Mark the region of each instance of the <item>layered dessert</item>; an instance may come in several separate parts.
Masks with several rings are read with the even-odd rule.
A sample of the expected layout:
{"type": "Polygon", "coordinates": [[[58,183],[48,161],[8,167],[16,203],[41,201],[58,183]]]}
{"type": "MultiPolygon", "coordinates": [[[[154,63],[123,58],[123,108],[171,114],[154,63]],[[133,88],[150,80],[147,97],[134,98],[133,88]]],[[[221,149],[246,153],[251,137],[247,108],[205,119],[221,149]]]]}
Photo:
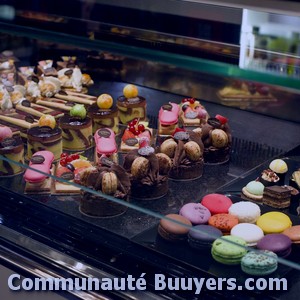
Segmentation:
{"type": "Polygon", "coordinates": [[[230,158],[230,154],[232,141],[232,137],[230,128],[228,124],[228,119],[220,115],[216,115],[215,118],[209,118],[206,124],[203,125],[202,130],[202,139],[204,146],[204,159],[205,163],[213,163],[211,164],[219,163],[223,163],[227,162],[230,158]]]}
{"type": "Polygon", "coordinates": [[[263,170],[259,178],[259,180],[265,187],[275,185],[279,182],[280,179],[278,175],[270,169],[267,169],[263,170]]]}
{"type": "Polygon", "coordinates": [[[206,110],[203,105],[201,105],[199,101],[198,101],[194,98],[184,98],[181,103],[180,106],[180,111],[179,115],[184,126],[187,126],[198,127],[201,125],[206,123],[209,116],[206,110]]]}
{"type": "Polygon", "coordinates": [[[164,105],[160,108],[158,118],[158,134],[161,135],[172,135],[172,134],[178,126],[178,121],[180,109],[179,105],[175,103],[170,102],[170,103],[164,105]]]}
{"type": "Polygon", "coordinates": [[[131,187],[129,176],[122,167],[103,157],[101,160],[101,166],[88,168],[79,173],[80,179],[80,184],[96,192],[99,192],[99,194],[83,191],[81,195],[79,211],[87,216],[96,217],[110,217],[119,215],[123,213],[127,210],[127,206],[123,205],[119,201],[126,203],[130,190],[130,185],[131,187]],[[105,199],[105,194],[118,200],[118,203],[106,198],[105,199]]]}
{"type": "Polygon", "coordinates": [[[174,134],[172,138],[167,139],[161,144],[160,148],[160,152],[166,154],[170,158],[172,162],[172,166],[169,174],[169,178],[177,180],[190,180],[198,178],[202,176],[204,162],[203,157],[203,153],[204,147],[200,135],[192,131],[188,132],[181,129],[178,129],[174,134]]]}
{"type": "Polygon", "coordinates": [[[95,133],[98,129],[103,128],[111,128],[116,134],[119,132],[119,128],[118,123],[119,123],[118,110],[116,107],[113,107],[113,99],[110,95],[106,94],[103,94],[98,97],[97,102],[89,107],[88,112],[89,117],[92,119],[93,125],[93,133],[95,133]]]}
{"type": "Polygon", "coordinates": [[[291,190],[288,189],[280,186],[267,186],[269,187],[265,187],[263,194],[263,200],[262,198],[263,204],[264,204],[272,207],[281,209],[289,207],[291,202],[291,190]]]}
{"type": "Polygon", "coordinates": [[[153,130],[152,129],[148,127],[148,122],[139,121],[138,119],[135,119],[129,122],[127,127],[124,131],[121,140],[120,151],[123,152],[128,152],[135,149],[138,149],[141,144],[144,145],[149,145],[147,146],[154,144],[153,130]]]}
{"type": "Polygon", "coordinates": [[[50,115],[43,115],[39,120],[39,126],[31,128],[27,131],[27,159],[30,160],[33,155],[38,151],[47,150],[53,153],[55,161],[59,159],[62,152],[62,130],[56,126],[56,121],[54,117],[50,115]]]}
{"type": "Polygon", "coordinates": [[[70,111],[70,114],[66,114],[62,117],[61,117],[59,121],[59,125],[62,130],[62,135],[63,149],[67,150],[76,151],[80,151],[85,150],[91,147],[93,142],[92,127],[92,122],[91,118],[87,117],[87,112],[83,104],[75,104],[70,111]]]}
{"type": "Polygon", "coordinates": [[[168,174],[171,168],[172,163],[170,158],[166,155],[162,153],[154,154],[154,148],[147,146],[139,149],[133,150],[126,155],[124,159],[124,169],[130,174],[131,186],[131,197],[139,199],[157,199],[162,197],[167,194],[168,190],[168,174]]]}
{"type": "Polygon", "coordinates": [[[124,87],[122,96],[118,97],[117,102],[117,107],[119,111],[119,119],[122,124],[126,124],[136,118],[140,119],[142,121],[146,119],[146,99],[143,97],[138,95],[138,90],[136,86],[131,84],[129,84],[124,87]]]}
{"type": "Polygon", "coordinates": [[[53,60],[47,59],[49,60],[43,60],[38,62],[37,71],[38,76],[55,76],[55,78],[58,74],[57,71],[53,66],[53,60]]]}
{"type": "Polygon", "coordinates": [[[22,140],[20,136],[14,136],[12,131],[8,126],[0,127],[0,155],[7,159],[7,160],[0,159],[0,176],[11,176],[16,175],[23,172],[23,167],[13,162],[16,162],[20,164],[24,164],[24,145],[22,140]]]}

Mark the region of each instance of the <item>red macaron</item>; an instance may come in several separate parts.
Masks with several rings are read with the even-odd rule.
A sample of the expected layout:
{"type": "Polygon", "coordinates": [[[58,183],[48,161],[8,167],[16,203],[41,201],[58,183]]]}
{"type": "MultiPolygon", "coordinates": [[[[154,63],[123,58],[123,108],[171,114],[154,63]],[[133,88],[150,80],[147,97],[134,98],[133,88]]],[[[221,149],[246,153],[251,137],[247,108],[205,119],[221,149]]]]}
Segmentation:
{"type": "Polygon", "coordinates": [[[207,208],[211,213],[213,215],[215,214],[228,213],[228,210],[232,203],[231,199],[224,195],[215,193],[213,194],[209,194],[203,197],[201,204],[207,208]]]}

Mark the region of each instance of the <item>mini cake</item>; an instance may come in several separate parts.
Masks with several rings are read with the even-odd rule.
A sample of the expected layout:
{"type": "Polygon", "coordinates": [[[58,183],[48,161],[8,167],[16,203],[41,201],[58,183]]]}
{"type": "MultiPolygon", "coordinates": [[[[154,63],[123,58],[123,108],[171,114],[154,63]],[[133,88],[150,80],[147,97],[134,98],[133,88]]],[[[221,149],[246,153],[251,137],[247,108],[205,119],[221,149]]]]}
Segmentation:
{"type": "Polygon", "coordinates": [[[126,124],[136,118],[140,119],[142,121],[146,119],[146,99],[143,97],[138,95],[138,90],[136,86],[131,84],[129,84],[124,87],[122,96],[118,97],[117,102],[117,107],[119,111],[119,117],[120,121],[122,124],[126,124]]]}
{"type": "Polygon", "coordinates": [[[27,159],[30,160],[34,153],[43,150],[47,150],[53,153],[55,161],[59,159],[62,152],[62,130],[56,126],[56,121],[54,117],[50,115],[43,115],[39,120],[39,126],[30,128],[27,132],[27,159]]]}
{"type": "Polygon", "coordinates": [[[280,184],[284,184],[285,176],[288,170],[288,167],[285,161],[281,159],[276,159],[272,161],[271,162],[269,166],[270,169],[277,174],[280,179],[279,182],[280,184]]]}
{"type": "Polygon", "coordinates": [[[177,127],[178,127],[178,121],[180,109],[179,105],[175,103],[170,102],[170,103],[164,105],[160,108],[158,118],[158,134],[161,135],[172,135],[177,127]]]}
{"type": "Polygon", "coordinates": [[[260,216],[261,215],[261,211],[259,206],[255,203],[250,202],[246,201],[241,201],[234,203],[229,207],[228,212],[229,214],[237,216],[239,220],[239,223],[255,223],[260,216]]]}
{"type": "Polygon", "coordinates": [[[16,69],[14,64],[14,60],[13,59],[10,59],[0,62],[0,77],[3,79],[9,80],[13,85],[15,82],[16,69]]]}
{"type": "Polygon", "coordinates": [[[41,94],[41,96],[50,98],[51,97],[52,97],[57,93],[59,92],[61,88],[61,84],[59,80],[56,78],[52,76],[45,76],[47,77],[42,77],[39,81],[39,83],[38,83],[41,94]]]}
{"type": "Polygon", "coordinates": [[[232,229],[231,228],[230,235],[239,237],[245,240],[247,244],[247,246],[252,247],[256,246],[259,241],[264,237],[264,233],[260,227],[254,224],[246,223],[236,224],[232,229]]]}
{"type": "Polygon", "coordinates": [[[91,147],[93,139],[92,130],[92,119],[86,116],[87,112],[84,106],[80,104],[75,104],[70,111],[69,115],[65,114],[64,116],[60,118],[59,123],[62,130],[63,149],[67,150],[76,151],[80,151],[85,150],[91,147]]]}
{"type": "Polygon", "coordinates": [[[264,169],[259,178],[259,181],[263,183],[265,187],[268,186],[276,185],[279,181],[280,179],[277,174],[270,169],[266,169],[265,171],[264,169]]]}
{"type": "Polygon", "coordinates": [[[291,202],[291,191],[283,187],[279,186],[268,186],[270,187],[265,187],[263,194],[263,204],[276,208],[280,208],[281,209],[289,207],[291,202]]]}
{"type": "Polygon", "coordinates": [[[123,152],[128,152],[135,149],[138,149],[140,144],[148,145],[149,146],[154,144],[153,130],[152,129],[148,127],[148,122],[144,122],[137,120],[139,119],[135,119],[131,121],[128,124],[127,128],[125,129],[121,139],[120,151],[123,152]]]}
{"type": "Polygon", "coordinates": [[[57,74],[59,80],[60,80],[62,88],[63,89],[70,91],[78,92],[83,93],[87,93],[87,88],[83,87],[82,80],[82,73],[80,69],[76,66],[75,68],[64,68],[58,71],[57,74]]]}
{"type": "Polygon", "coordinates": [[[180,111],[179,115],[181,119],[184,126],[189,126],[198,127],[201,125],[206,123],[209,116],[205,108],[195,98],[184,98],[181,103],[180,106],[180,111]]]}
{"type": "Polygon", "coordinates": [[[256,223],[264,232],[265,234],[276,233],[282,233],[285,229],[290,228],[292,224],[291,220],[288,215],[285,214],[281,212],[272,211],[264,214],[259,217],[256,223]]]}
{"type": "Polygon", "coordinates": [[[167,194],[168,190],[168,174],[171,167],[171,161],[169,157],[161,153],[155,154],[154,152],[154,148],[147,146],[139,149],[130,151],[124,158],[124,167],[127,172],[130,173],[131,185],[131,196],[138,199],[157,199],[162,197],[167,194]]]}
{"type": "Polygon", "coordinates": [[[34,75],[34,66],[22,66],[24,67],[19,67],[18,78],[18,83],[22,85],[25,85],[27,82],[29,77],[33,75],[34,75]]]}
{"type": "Polygon", "coordinates": [[[242,188],[241,198],[247,200],[253,201],[255,202],[262,203],[263,193],[265,187],[264,186],[261,182],[257,181],[250,181],[246,186],[242,188]]]}
{"type": "Polygon", "coordinates": [[[92,119],[93,125],[93,133],[95,133],[98,129],[103,128],[111,128],[114,132],[116,135],[119,131],[119,127],[118,125],[119,121],[118,114],[118,109],[115,107],[113,107],[113,100],[111,96],[107,94],[103,94],[98,97],[97,102],[89,107],[88,112],[89,117],[92,119]]]}
{"type": "Polygon", "coordinates": [[[95,191],[100,191],[103,195],[91,193],[83,190],[80,201],[80,212],[88,216],[97,217],[110,217],[119,215],[123,213],[127,210],[127,206],[122,204],[122,202],[126,203],[128,200],[128,195],[130,191],[130,181],[128,175],[123,168],[106,158],[101,158],[101,166],[88,168],[79,173],[80,181],[81,185],[90,188],[95,191]],[[118,203],[112,200],[106,199],[104,195],[105,195],[118,199],[118,203]]]}
{"type": "Polygon", "coordinates": [[[177,180],[191,180],[196,179],[202,176],[203,172],[203,144],[199,135],[193,132],[179,131],[174,133],[173,137],[166,140],[161,144],[160,148],[160,152],[166,154],[172,161],[172,167],[169,174],[169,178],[177,180]]]}
{"type": "Polygon", "coordinates": [[[232,137],[230,129],[228,123],[228,119],[220,115],[216,115],[216,118],[209,118],[206,124],[203,125],[202,130],[202,139],[204,146],[204,159],[205,163],[223,163],[227,162],[230,158],[230,154],[232,141],[232,137]]]}
{"type": "Polygon", "coordinates": [[[24,161],[24,146],[22,140],[20,136],[13,136],[13,131],[8,127],[4,126],[0,128],[0,155],[9,160],[9,161],[4,160],[0,158],[0,176],[9,176],[16,175],[24,171],[23,170],[22,166],[13,163],[14,161],[23,165],[24,161]]]}
{"type": "Polygon", "coordinates": [[[38,62],[37,71],[38,76],[57,76],[57,71],[53,66],[53,60],[47,59],[49,60],[43,60],[38,62]]]}

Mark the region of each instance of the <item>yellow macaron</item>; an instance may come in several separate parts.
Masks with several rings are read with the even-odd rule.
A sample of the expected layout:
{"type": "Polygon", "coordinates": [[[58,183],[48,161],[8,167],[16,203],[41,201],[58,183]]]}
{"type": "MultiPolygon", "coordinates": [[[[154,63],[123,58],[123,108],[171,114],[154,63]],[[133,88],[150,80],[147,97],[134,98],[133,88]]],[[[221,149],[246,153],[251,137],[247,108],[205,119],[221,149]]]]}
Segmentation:
{"type": "Polygon", "coordinates": [[[292,226],[292,223],[290,217],[285,214],[281,212],[269,212],[264,214],[259,217],[256,223],[263,231],[265,234],[276,233],[281,233],[286,229],[292,226]]]}

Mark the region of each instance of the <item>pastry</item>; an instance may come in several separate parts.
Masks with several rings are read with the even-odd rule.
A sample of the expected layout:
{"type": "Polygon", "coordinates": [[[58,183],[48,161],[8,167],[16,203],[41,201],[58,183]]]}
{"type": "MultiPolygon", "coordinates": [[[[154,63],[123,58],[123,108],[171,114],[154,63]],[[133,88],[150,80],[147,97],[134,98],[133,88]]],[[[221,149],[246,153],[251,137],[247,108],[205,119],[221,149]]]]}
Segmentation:
{"type": "Polygon", "coordinates": [[[143,97],[138,95],[138,90],[136,86],[131,84],[129,84],[124,87],[122,96],[118,97],[117,102],[117,107],[119,111],[119,119],[122,124],[126,124],[136,118],[140,119],[142,121],[146,120],[146,99],[143,97]]]}
{"type": "Polygon", "coordinates": [[[204,206],[209,210],[212,215],[217,214],[226,213],[224,214],[228,213],[229,208],[232,206],[232,202],[231,199],[224,195],[220,194],[213,193],[207,195],[202,198],[201,203],[204,206]]]}
{"type": "Polygon", "coordinates": [[[77,57],[75,56],[61,56],[62,61],[58,61],[56,62],[57,68],[57,70],[60,70],[66,68],[74,68],[76,65],[76,61],[77,57]]]}
{"type": "Polygon", "coordinates": [[[239,223],[255,223],[260,216],[261,215],[261,211],[259,206],[255,203],[250,202],[246,201],[241,201],[234,203],[229,207],[228,212],[229,214],[237,216],[239,220],[239,223]]]}
{"type": "Polygon", "coordinates": [[[45,76],[47,77],[42,77],[39,81],[38,86],[39,84],[40,93],[42,97],[48,97],[48,98],[52,97],[60,91],[61,87],[61,82],[56,78],[52,76],[45,76]]]}
{"type": "Polygon", "coordinates": [[[74,104],[74,103],[69,101],[60,99],[52,98],[44,98],[46,99],[41,99],[36,101],[36,104],[42,105],[42,106],[51,108],[58,109],[66,113],[68,113],[71,109],[74,104]]]}
{"type": "Polygon", "coordinates": [[[242,239],[237,237],[231,236],[224,236],[226,237],[219,238],[217,239],[213,242],[211,252],[212,256],[217,262],[228,265],[238,265],[246,254],[247,253],[247,249],[242,247],[246,247],[246,242],[242,239]]]}
{"type": "Polygon", "coordinates": [[[24,66],[17,69],[19,69],[18,76],[18,82],[19,84],[24,86],[27,82],[29,77],[33,75],[34,75],[34,66],[24,66]]]}
{"type": "Polygon", "coordinates": [[[54,160],[54,156],[53,153],[47,150],[39,151],[33,154],[29,162],[29,166],[26,170],[23,177],[26,183],[25,188],[25,193],[49,193],[51,190],[51,177],[48,177],[51,173],[52,164],[54,160]]]}
{"type": "Polygon", "coordinates": [[[37,71],[38,76],[57,76],[57,71],[53,66],[53,60],[47,59],[49,60],[42,60],[38,62],[37,71]]]}
{"type": "Polygon", "coordinates": [[[300,225],[296,225],[294,226],[293,226],[284,230],[282,233],[287,236],[291,239],[293,245],[300,244],[300,225]]]}
{"type": "Polygon", "coordinates": [[[25,83],[26,93],[26,97],[29,101],[34,102],[42,98],[41,92],[39,84],[39,79],[38,77],[34,75],[29,75],[31,76],[27,77],[27,81],[25,83]]]}
{"type": "Polygon", "coordinates": [[[119,121],[118,112],[118,108],[113,106],[113,100],[111,96],[107,94],[103,94],[98,97],[97,102],[89,107],[88,112],[89,117],[92,119],[93,125],[93,133],[95,133],[98,129],[103,128],[111,128],[114,132],[116,135],[119,131],[119,127],[118,125],[119,121]]]}
{"type": "Polygon", "coordinates": [[[257,221],[256,224],[257,225],[263,230],[265,234],[277,233],[281,233],[286,229],[292,226],[292,224],[291,220],[288,215],[285,214],[281,212],[269,212],[260,216],[257,221]]]}
{"type": "Polygon", "coordinates": [[[14,135],[11,129],[6,126],[2,126],[4,127],[0,127],[0,155],[7,160],[1,159],[0,162],[0,176],[9,176],[16,175],[23,172],[23,168],[20,164],[24,164],[24,145],[22,140],[20,136],[14,135]],[[15,162],[19,163],[19,164],[13,163],[15,162]]]}
{"type": "Polygon", "coordinates": [[[238,218],[235,216],[224,213],[220,213],[211,216],[208,221],[208,225],[214,226],[215,227],[222,231],[223,235],[229,235],[231,230],[234,226],[238,224],[238,218]]]}
{"type": "Polygon", "coordinates": [[[269,166],[270,169],[277,174],[280,179],[279,182],[279,184],[284,184],[285,176],[288,170],[288,167],[285,161],[281,159],[276,159],[272,161],[271,162],[269,166]]]}
{"type": "Polygon", "coordinates": [[[15,66],[14,61],[13,59],[6,59],[0,62],[0,77],[3,79],[8,80],[13,84],[15,83],[16,77],[16,70],[15,66]]]}
{"type": "Polygon", "coordinates": [[[179,115],[180,109],[179,105],[175,103],[169,102],[169,103],[162,106],[159,111],[158,120],[158,134],[161,135],[172,135],[177,127],[178,127],[179,115]]]}
{"type": "Polygon", "coordinates": [[[209,116],[205,108],[195,98],[184,98],[181,103],[180,106],[180,111],[179,116],[181,119],[183,125],[185,126],[189,126],[198,127],[201,125],[206,123],[209,116]]]}
{"type": "Polygon", "coordinates": [[[162,218],[160,221],[158,228],[158,232],[159,236],[168,241],[173,242],[181,242],[186,240],[187,238],[188,233],[192,225],[190,221],[182,216],[181,216],[177,214],[169,214],[165,216],[167,218],[162,218]],[[173,220],[177,221],[175,222],[171,221],[173,220]]]}
{"type": "Polygon", "coordinates": [[[256,246],[256,245],[264,236],[262,229],[258,226],[254,224],[246,223],[236,224],[232,229],[231,228],[230,235],[239,237],[246,241],[247,245],[247,246],[252,247],[256,246]]]}
{"type": "Polygon", "coordinates": [[[115,134],[112,130],[112,129],[107,128],[103,128],[97,130],[94,135],[95,145],[95,161],[98,162],[101,157],[104,156],[109,158],[115,162],[117,162],[117,146],[115,138],[115,134]]]}
{"type": "Polygon", "coordinates": [[[268,186],[276,185],[279,181],[280,179],[277,174],[270,169],[266,169],[265,171],[264,169],[259,178],[259,180],[265,187],[268,186]]]}
{"type": "Polygon", "coordinates": [[[186,203],[180,210],[179,214],[185,217],[189,220],[190,220],[193,225],[196,225],[207,224],[210,217],[211,217],[211,213],[210,212],[206,207],[199,203],[186,203]]]}
{"type": "Polygon", "coordinates": [[[87,168],[78,173],[78,180],[80,184],[91,189],[96,192],[98,191],[104,194],[116,199],[115,201],[112,199],[108,199],[100,194],[92,193],[86,190],[82,191],[80,202],[80,212],[88,216],[95,217],[110,217],[122,214],[127,210],[126,202],[128,201],[128,195],[130,191],[130,182],[129,177],[123,168],[103,156],[100,160],[100,165],[96,167],[87,168]]]}
{"type": "Polygon", "coordinates": [[[291,202],[291,192],[290,190],[280,186],[269,186],[264,188],[263,197],[263,204],[276,208],[280,208],[281,209],[289,207],[291,202]]]}
{"type": "Polygon", "coordinates": [[[222,232],[218,229],[210,225],[197,225],[195,226],[189,230],[188,237],[188,242],[191,247],[198,250],[210,250],[213,242],[218,238],[222,236],[222,232]]]}
{"type": "Polygon", "coordinates": [[[176,180],[191,180],[196,179],[201,177],[203,173],[203,144],[200,136],[193,132],[179,131],[173,135],[173,137],[166,140],[161,144],[159,152],[163,153],[170,157],[172,161],[172,167],[169,174],[169,178],[176,180]]]}
{"type": "Polygon", "coordinates": [[[56,126],[56,121],[54,117],[50,115],[43,115],[39,120],[39,126],[31,128],[27,131],[27,159],[30,160],[34,153],[43,150],[48,150],[54,155],[54,159],[57,160],[59,159],[62,152],[62,130],[56,126]]]}
{"type": "Polygon", "coordinates": [[[67,91],[62,90],[53,96],[58,99],[64,100],[70,103],[76,103],[86,105],[92,105],[96,103],[97,97],[90,95],[83,94],[78,92],[75,92],[67,90],[67,91]]]}
{"type": "Polygon", "coordinates": [[[128,152],[132,150],[137,149],[141,146],[147,146],[154,145],[155,141],[154,142],[153,131],[152,129],[148,127],[148,122],[139,121],[138,119],[135,119],[129,122],[127,127],[124,131],[121,140],[120,151],[123,152],[128,152]]]}
{"type": "Polygon", "coordinates": [[[279,233],[274,233],[272,234],[268,234],[261,239],[257,244],[257,248],[261,250],[268,250],[273,252],[277,254],[277,256],[285,258],[286,257],[291,253],[291,247],[292,243],[291,239],[287,236],[283,234],[279,233]]]}
{"type": "Polygon", "coordinates": [[[278,266],[277,258],[278,258],[276,254],[274,252],[266,250],[263,250],[259,251],[250,251],[242,258],[241,263],[241,270],[247,274],[261,277],[262,276],[268,275],[276,271],[278,266]]]}
{"type": "Polygon", "coordinates": [[[124,167],[127,172],[130,173],[131,185],[131,197],[139,199],[157,199],[162,197],[167,194],[168,190],[168,174],[171,167],[171,162],[166,155],[163,159],[161,152],[155,155],[153,147],[147,146],[139,149],[133,150],[126,154],[124,161],[124,167]]]}
{"type": "Polygon", "coordinates": [[[253,201],[258,203],[262,203],[263,193],[265,187],[264,186],[261,182],[257,181],[250,181],[246,186],[242,188],[242,191],[241,198],[247,200],[253,201]]]}
{"type": "Polygon", "coordinates": [[[91,147],[93,139],[92,130],[92,121],[87,115],[86,109],[85,109],[84,105],[80,104],[75,104],[70,111],[69,115],[67,114],[60,118],[59,125],[62,130],[62,135],[63,149],[65,150],[78,151],[85,150],[91,147]]]}
{"type": "Polygon", "coordinates": [[[223,163],[227,162],[230,158],[230,153],[231,149],[232,139],[231,131],[228,124],[228,119],[225,117],[220,115],[216,115],[215,118],[209,118],[206,123],[202,126],[202,131],[201,135],[204,146],[204,159],[205,163],[223,163]]]}

